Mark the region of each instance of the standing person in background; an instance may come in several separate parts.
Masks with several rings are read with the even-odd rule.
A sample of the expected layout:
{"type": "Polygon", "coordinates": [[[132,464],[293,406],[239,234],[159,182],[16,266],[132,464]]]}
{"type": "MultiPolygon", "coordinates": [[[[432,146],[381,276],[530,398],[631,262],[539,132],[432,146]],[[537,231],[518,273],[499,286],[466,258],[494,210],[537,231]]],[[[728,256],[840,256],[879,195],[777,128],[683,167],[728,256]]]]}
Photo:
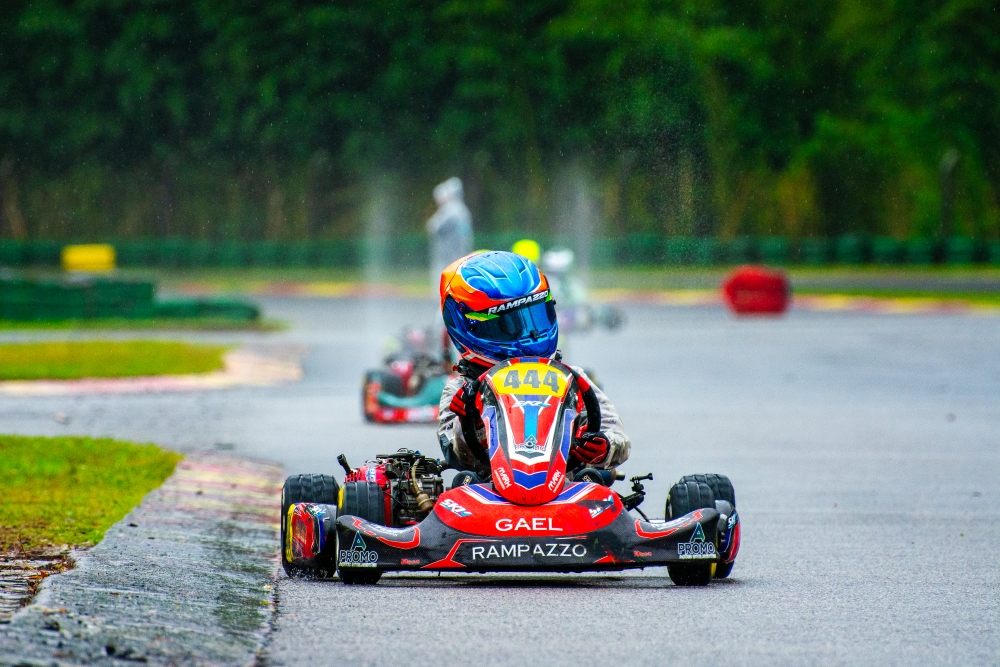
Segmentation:
{"type": "Polygon", "coordinates": [[[431,282],[432,289],[437,291],[443,270],[456,260],[473,252],[473,235],[471,213],[465,204],[462,182],[458,177],[452,177],[435,187],[432,193],[438,209],[428,221],[426,226],[429,237],[431,282]]]}
{"type": "MultiPolygon", "coordinates": [[[[429,238],[431,283],[432,291],[438,292],[443,271],[453,262],[473,252],[473,235],[471,215],[464,201],[464,194],[461,179],[452,177],[436,186],[433,191],[433,197],[439,209],[429,219],[426,226],[429,238]]],[[[436,326],[438,336],[442,343],[442,362],[446,372],[450,372],[457,358],[439,311],[437,311],[436,326]]]]}

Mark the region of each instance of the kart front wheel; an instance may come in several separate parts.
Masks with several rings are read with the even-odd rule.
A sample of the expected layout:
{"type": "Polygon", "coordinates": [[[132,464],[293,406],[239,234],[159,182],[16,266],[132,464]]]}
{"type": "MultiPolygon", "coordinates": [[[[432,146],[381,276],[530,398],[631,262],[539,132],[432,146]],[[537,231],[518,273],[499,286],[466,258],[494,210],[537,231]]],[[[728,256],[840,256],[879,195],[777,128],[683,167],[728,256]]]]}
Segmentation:
{"type": "Polygon", "coordinates": [[[297,503],[313,503],[335,505],[337,501],[339,486],[335,478],[329,475],[313,474],[300,474],[290,476],[286,479],[282,489],[281,504],[281,563],[287,575],[294,576],[304,573],[306,570],[289,562],[287,558],[286,546],[288,534],[288,511],[290,506],[297,503]]]}
{"type": "Polygon", "coordinates": [[[735,561],[727,563],[718,563],[716,567],[714,577],[718,579],[722,579],[726,578],[731,574],[735,561]]]}
{"type": "MultiPolygon", "coordinates": [[[[715,499],[712,489],[705,481],[701,481],[689,476],[682,479],[672,487],[667,499],[666,514],[668,519],[678,518],[698,509],[715,507],[715,499]]],[[[680,562],[667,564],[668,573],[674,584],[680,586],[706,586],[711,582],[715,568],[715,563],[693,562],[680,562]]]]}
{"type": "MultiPolygon", "coordinates": [[[[343,487],[338,508],[338,516],[355,516],[373,523],[381,525],[387,525],[385,510],[385,497],[382,489],[379,485],[369,482],[346,482],[343,487]]],[[[378,582],[382,573],[377,568],[338,568],[338,574],[341,581],[346,585],[372,585],[378,582]]]]}

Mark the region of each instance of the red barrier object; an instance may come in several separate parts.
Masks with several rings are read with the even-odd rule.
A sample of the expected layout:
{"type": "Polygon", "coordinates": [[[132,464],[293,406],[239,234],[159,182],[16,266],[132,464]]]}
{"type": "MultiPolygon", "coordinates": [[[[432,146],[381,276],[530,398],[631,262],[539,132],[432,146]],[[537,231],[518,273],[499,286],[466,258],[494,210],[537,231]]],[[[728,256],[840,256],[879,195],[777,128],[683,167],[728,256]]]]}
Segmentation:
{"type": "Polygon", "coordinates": [[[733,312],[739,315],[775,315],[783,313],[787,310],[790,298],[790,288],[788,280],[784,273],[757,266],[741,266],[730,273],[721,285],[725,302],[733,312]]]}

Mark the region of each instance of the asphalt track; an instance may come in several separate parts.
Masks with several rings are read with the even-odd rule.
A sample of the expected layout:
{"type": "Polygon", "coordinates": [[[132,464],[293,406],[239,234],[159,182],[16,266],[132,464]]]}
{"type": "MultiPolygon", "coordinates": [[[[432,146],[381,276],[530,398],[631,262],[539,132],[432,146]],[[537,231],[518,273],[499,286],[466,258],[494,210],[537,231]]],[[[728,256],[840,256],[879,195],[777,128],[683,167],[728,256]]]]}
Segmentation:
{"type": "MultiPolygon", "coordinates": [[[[715,308],[633,307],[627,329],[617,334],[597,333],[574,340],[567,360],[597,369],[634,442],[627,474],[656,473],[644,509],[660,514],[669,485],[683,473],[724,472],[733,478],[744,529],[742,551],[731,579],[703,589],[673,588],[663,570],[601,576],[499,576],[387,577],[376,588],[348,587],[332,582],[281,579],[273,633],[264,660],[272,665],[445,665],[880,664],[1000,665],[1000,376],[1000,319],[974,316],[905,316],[797,312],[777,320],[738,320],[715,308]]],[[[291,320],[295,327],[269,339],[309,344],[303,382],[282,387],[185,394],[70,398],[0,399],[3,432],[92,434],[146,440],[188,451],[234,443],[236,453],[279,460],[292,472],[335,471],[338,452],[359,463],[366,455],[403,446],[435,451],[433,433],[426,427],[378,427],[362,424],[358,408],[359,379],[395,323],[430,319],[431,306],[415,300],[263,300],[268,315],[291,320]]],[[[188,339],[258,340],[260,335],[183,334],[188,339]]]]}

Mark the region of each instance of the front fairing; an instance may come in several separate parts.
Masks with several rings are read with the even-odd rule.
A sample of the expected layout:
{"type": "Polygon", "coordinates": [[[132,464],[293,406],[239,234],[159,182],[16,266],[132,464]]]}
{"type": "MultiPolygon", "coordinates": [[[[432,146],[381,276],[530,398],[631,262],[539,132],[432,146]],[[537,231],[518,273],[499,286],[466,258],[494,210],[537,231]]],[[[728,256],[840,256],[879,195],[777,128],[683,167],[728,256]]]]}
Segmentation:
{"type": "Polygon", "coordinates": [[[578,413],[578,393],[574,376],[568,367],[548,358],[520,358],[500,363],[487,372],[481,389],[483,421],[486,426],[493,483],[497,493],[510,502],[525,505],[536,505],[552,501],[564,487],[574,421],[578,413]]]}

